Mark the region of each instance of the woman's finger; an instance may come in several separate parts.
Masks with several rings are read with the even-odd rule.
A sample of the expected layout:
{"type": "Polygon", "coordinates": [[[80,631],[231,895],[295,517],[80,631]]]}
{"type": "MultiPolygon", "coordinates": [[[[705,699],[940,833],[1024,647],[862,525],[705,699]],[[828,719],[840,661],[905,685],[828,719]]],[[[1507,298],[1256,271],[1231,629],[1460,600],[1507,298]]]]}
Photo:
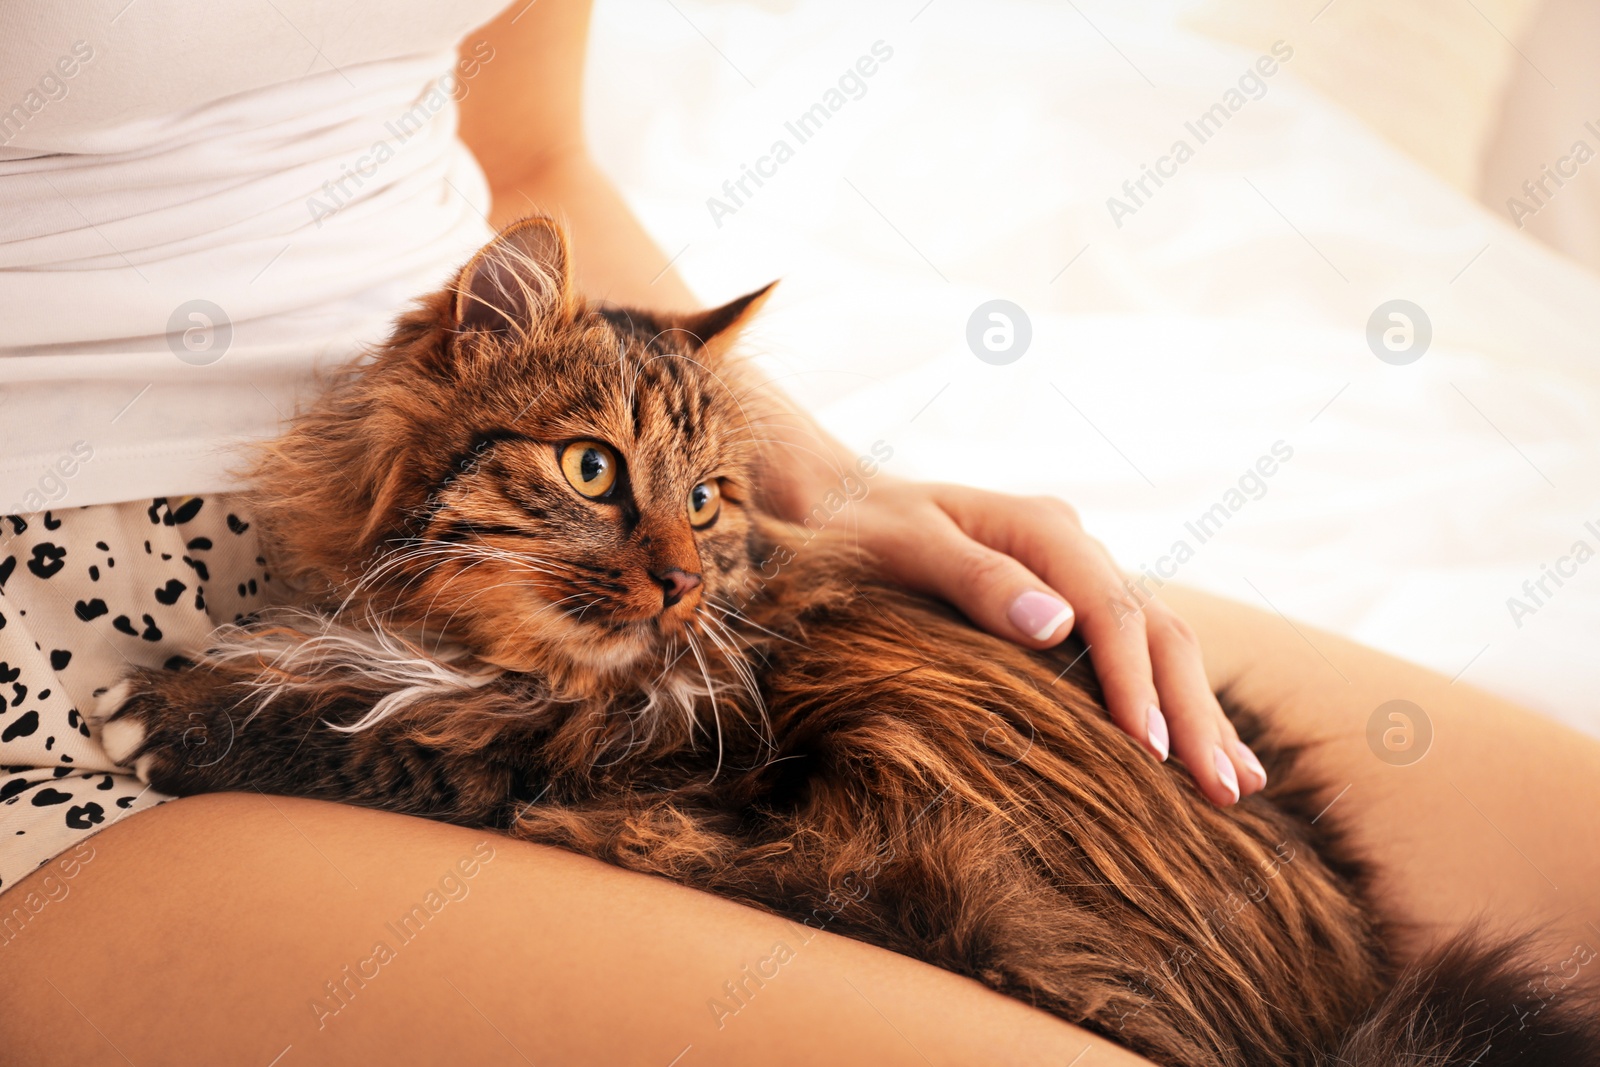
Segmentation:
{"type": "Polygon", "coordinates": [[[1216,804],[1227,805],[1264,787],[1266,776],[1257,759],[1241,743],[1207,683],[1197,640],[1184,622],[1163,605],[1152,600],[1145,611],[1156,685],[1171,725],[1174,753],[1183,761],[1203,793],[1216,804]]]}
{"type": "Polygon", "coordinates": [[[1077,609],[1077,630],[1084,639],[1113,721],[1159,759],[1166,759],[1170,745],[1170,729],[1158,695],[1142,613],[1125,590],[1122,577],[1100,545],[1083,532],[1070,508],[1049,499],[1023,499],[956,487],[941,487],[941,501],[964,532],[1036,574],[1077,609]]]}
{"type": "Polygon", "coordinates": [[[1034,649],[1052,647],[1071,633],[1075,612],[1063,598],[1015,559],[969,538],[944,511],[929,503],[910,523],[901,524],[885,545],[882,531],[873,539],[888,576],[899,583],[940,597],[964,612],[979,628],[1034,649]]]}
{"type": "MultiPolygon", "coordinates": [[[[1085,612],[1079,624],[1080,632],[1085,641],[1112,721],[1164,762],[1171,750],[1171,724],[1157,687],[1142,617],[1136,610],[1125,614],[1103,608],[1103,601],[1090,594],[1084,597],[1085,612]]],[[[1103,588],[1100,597],[1109,595],[1103,588]]]]}

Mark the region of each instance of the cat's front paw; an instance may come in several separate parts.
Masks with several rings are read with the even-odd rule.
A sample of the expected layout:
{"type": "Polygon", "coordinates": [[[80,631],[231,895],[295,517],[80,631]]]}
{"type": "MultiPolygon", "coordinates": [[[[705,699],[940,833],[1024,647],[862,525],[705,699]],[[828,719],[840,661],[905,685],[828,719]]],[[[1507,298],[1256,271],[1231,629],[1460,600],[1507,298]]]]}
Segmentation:
{"type": "Polygon", "coordinates": [[[138,702],[133,700],[136,694],[135,679],[130,677],[98,695],[96,708],[88,716],[92,725],[97,728],[102,747],[115,765],[132,768],[139,780],[150,783],[149,770],[154,760],[153,754],[140,757],[148,731],[138,702]]]}
{"type": "Polygon", "coordinates": [[[196,708],[191,694],[166,690],[182,687],[181,676],[173,672],[140,671],[97,695],[95,706],[87,716],[108,756],[118,766],[130,768],[140,780],[166,792],[191,792],[205,787],[198,781],[219,752],[227,749],[214,743],[208,716],[196,708]]]}

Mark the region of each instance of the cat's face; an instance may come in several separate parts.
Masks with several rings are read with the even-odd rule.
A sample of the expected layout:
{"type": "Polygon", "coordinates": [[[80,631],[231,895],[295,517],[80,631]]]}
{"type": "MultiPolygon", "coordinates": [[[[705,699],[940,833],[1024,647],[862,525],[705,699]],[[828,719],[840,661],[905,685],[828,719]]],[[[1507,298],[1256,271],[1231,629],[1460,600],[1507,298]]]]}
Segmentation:
{"type": "Polygon", "coordinates": [[[424,630],[457,638],[481,658],[509,669],[573,676],[649,668],[733,640],[721,624],[746,587],[752,552],[752,484],[757,435],[721,350],[760,301],[760,293],[714,311],[673,318],[589,307],[572,291],[561,233],[547,220],[531,220],[507,231],[465,268],[454,292],[407,319],[356,384],[361,423],[373,451],[395,457],[370,492],[372,550],[361,563],[365,588],[381,592],[383,609],[424,630]]]}

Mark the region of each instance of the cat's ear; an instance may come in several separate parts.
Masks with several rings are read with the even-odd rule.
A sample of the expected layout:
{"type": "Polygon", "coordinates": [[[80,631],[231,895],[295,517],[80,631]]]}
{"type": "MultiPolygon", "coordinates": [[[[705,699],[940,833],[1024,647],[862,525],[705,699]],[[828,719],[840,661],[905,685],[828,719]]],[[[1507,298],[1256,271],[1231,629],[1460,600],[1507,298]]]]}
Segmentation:
{"type": "Polygon", "coordinates": [[[745,326],[755,317],[778,283],[774,281],[762,288],[746,294],[718,307],[702,311],[662,317],[668,328],[688,333],[701,349],[711,356],[719,356],[732,346],[745,326]]]}
{"type": "Polygon", "coordinates": [[[475,255],[463,270],[457,283],[454,310],[457,329],[528,334],[533,323],[546,315],[569,312],[573,298],[570,258],[564,233],[557,223],[546,217],[530,217],[511,224],[475,255]]]}

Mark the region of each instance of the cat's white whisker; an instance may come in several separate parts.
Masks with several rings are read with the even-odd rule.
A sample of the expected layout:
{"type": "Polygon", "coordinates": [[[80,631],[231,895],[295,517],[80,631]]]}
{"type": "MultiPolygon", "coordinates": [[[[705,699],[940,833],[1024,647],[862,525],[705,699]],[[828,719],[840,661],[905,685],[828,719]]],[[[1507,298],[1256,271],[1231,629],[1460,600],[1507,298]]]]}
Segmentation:
{"type": "MultiPolygon", "coordinates": [[[[757,721],[764,728],[761,739],[769,750],[776,750],[776,741],[772,731],[770,719],[756,679],[749,663],[738,651],[736,644],[725,644],[709,626],[703,630],[706,637],[711,640],[728,664],[738,676],[751,699],[757,721]]],[[[709,616],[701,616],[701,621],[717,626],[726,634],[730,642],[735,641],[733,633],[722,623],[709,616]]]]}
{"type": "MultiPolygon", "coordinates": [[[[585,594],[578,593],[536,606],[533,612],[521,618],[514,629],[505,635],[506,640],[511,640],[520,635],[534,620],[542,612],[552,612],[565,617],[569,617],[569,612],[560,609],[560,606],[585,594]]],[[[512,586],[526,583],[502,583],[503,586],[512,586]]]]}
{"type": "Polygon", "coordinates": [[[720,773],[724,752],[724,743],[719,711],[714,684],[704,656],[695,638],[692,625],[684,630],[688,646],[694,656],[706,684],[711,716],[714,725],[717,745],[717,759],[709,782],[714,782],[720,773]]]}
{"type": "MultiPolygon", "coordinates": [[[[537,583],[530,581],[505,581],[489,588],[528,587],[539,590],[537,583]]],[[[447,631],[459,613],[469,606],[469,601],[464,599],[445,621],[443,629],[447,631]]],[[[443,590],[435,592],[434,597],[430,599],[428,611],[425,615],[431,613],[433,605],[443,590]]],[[[532,570],[536,573],[553,574],[553,572],[536,567],[530,566],[526,568],[532,570]]],[[[463,569],[460,573],[463,574],[481,562],[489,562],[488,558],[476,562],[463,569]]],[[[496,563],[503,561],[495,559],[496,563]]]]}
{"type": "Polygon", "coordinates": [[[431,560],[428,565],[410,576],[398,591],[404,593],[434,570],[446,563],[459,560],[473,560],[469,567],[492,559],[511,562],[526,568],[557,577],[568,577],[556,568],[564,566],[556,561],[507,551],[483,544],[472,545],[452,544],[434,541],[411,545],[395,550],[365,572],[338,608],[342,611],[365,589],[376,585],[389,574],[421,560],[431,560]]]}
{"type": "MultiPolygon", "coordinates": [[[[491,549],[487,546],[459,545],[441,545],[441,557],[451,557],[458,560],[472,560],[466,566],[446,580],[432,595],[423,614],[424,621],[429,617],[438,599],[449,587],[451,578],[455,578],[486,562],[510,562],[538,573],[543,573],[558,577],[566,577],[542,564],[548,562],[537,558],[491,549]]],[[[407,582],[402,591],[407,589],[425,574],[446,562],[449,558],[441,558],[407,582]]],[[[465,603],[455,609],[445,623],[446,630],[465,603]]]]}
{"type": "Polygon", "coordinates": [[[759,624],[736,608],[720,598],[714,596],[706,597],[707,604],[731,619],[774,638],[801,647],[810,647],[804,643],[788,636],[779,633],[759,624]]]}

